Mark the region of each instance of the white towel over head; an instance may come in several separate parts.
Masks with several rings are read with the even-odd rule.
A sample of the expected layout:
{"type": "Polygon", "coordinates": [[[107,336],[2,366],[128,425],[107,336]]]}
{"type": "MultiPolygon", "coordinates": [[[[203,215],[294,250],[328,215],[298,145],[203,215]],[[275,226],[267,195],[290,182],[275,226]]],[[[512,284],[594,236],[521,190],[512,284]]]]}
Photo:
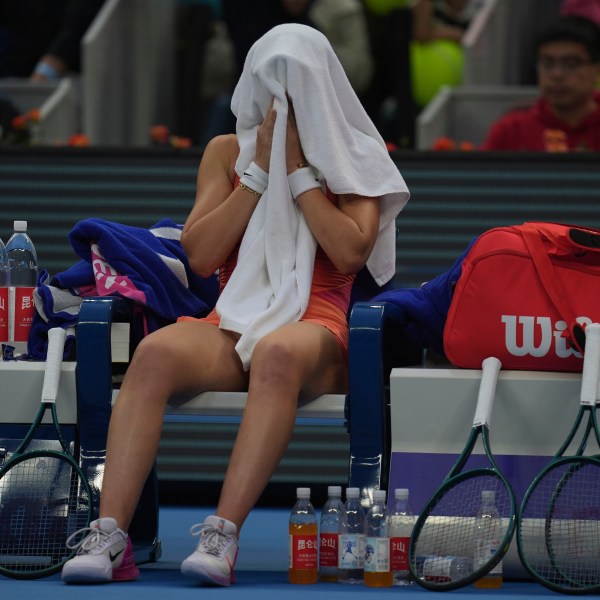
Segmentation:
{"type": "Polygon", "coordinates": [[[409,198],[407,186],[388,152],[383,140],[355,94],[339,61],[326,37],[313,28],[298,24],[287,24],[275,27],[258,40],[248,53],[241,76],[233,94],[231,108],[237,119],[236,129],[240,151],[235,170],[241,176],[255,156],[257,129],[263,121],[272,99],[277,113],[273,137],[268,184],[251,218],[241,243],[237,265],[217,304],[222,327],[242,334],[235,348],[247,370],[255,344],[266,334],[288,323],[298,321],[306,309],[310,293],[316,242],[300,210],[291,195],[287,179],[285,144],[289,98],[293,105],[302,148],[306,158],[334,194],[353,194],[381,198],[379,237],[366,265],[379,286],[389,281],[395,272],[395,219],[409,198]]]}

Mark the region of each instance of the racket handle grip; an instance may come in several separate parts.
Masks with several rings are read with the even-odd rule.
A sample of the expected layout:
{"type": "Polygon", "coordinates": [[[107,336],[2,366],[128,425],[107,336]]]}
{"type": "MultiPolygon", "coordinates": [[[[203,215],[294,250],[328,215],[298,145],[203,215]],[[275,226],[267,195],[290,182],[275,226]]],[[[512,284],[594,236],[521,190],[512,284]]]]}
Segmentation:
{"type": "Polygon", "coordinates": [[[498,377],[501,367],[501,363],[499,359],[495,357],[487,357],[482,364],[482,373],[477,402],[473,426],[489,425],[498,377]]]}
{"type": "Polygon", "coordinates": [[[600,368],[600,323],[592,323],[585,328],[585,345],[582,375],[580,404],[590,406],[595,404],[597,397],[598,379],[600,368]]]}
{"type": "Polygon", "coordinates": [[[59,383],[66,335],[66,331],[60,327],[55,327],[48,330],[48,347],[41,398],[43,402],[55,402],[57,397],[59,383]]]}

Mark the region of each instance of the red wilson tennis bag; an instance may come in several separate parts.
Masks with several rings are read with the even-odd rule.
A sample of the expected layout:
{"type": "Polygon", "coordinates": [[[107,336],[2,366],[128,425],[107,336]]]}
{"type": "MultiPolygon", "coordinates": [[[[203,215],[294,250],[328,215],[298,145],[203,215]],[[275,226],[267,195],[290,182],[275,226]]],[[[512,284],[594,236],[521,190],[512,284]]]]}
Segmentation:
{"type": "Polygon", "coordinates": [[[533,222],[520,225],[494,228],[481,235],[465,257],[447,317],[444,332],[444,347],[447,358],[458,367],[479,369],[484,358],[494,355],[500,359],[504,369],[571,371],[582,371],[582,351],[585,338],[583,331],[587,324],[600,321],[600,230],[554,223],[533,222]]]}

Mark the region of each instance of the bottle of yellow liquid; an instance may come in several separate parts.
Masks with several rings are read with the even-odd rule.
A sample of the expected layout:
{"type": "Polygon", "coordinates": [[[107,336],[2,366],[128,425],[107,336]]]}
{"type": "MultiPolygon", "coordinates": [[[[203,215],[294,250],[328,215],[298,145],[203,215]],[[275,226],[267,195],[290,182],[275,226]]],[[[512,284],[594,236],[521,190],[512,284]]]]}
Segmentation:
{"type": "Polygon", "coordinates": [[[318,570],[318,524],[315,510],[310,500],[310,488],[297,488],[297,500],[291,512],[289,522],[289,560],[288,581],[293,584],[313,584],[317,582],[318,570]]]}
{"type": "Polygon", "coordinates": [[[390,540],[388,532],[388,513],[386,505],[386,490],[374,490],[373,495],[373,503],[368,512],[365,521],[365,551],[364,574],[364,585],[371,587],[391,587],[393,583],[393,574],[391,569],[390,552],[390,540]]]}
{"type": "MultiPolygon", "coordinates": [[[[475,570],[482,564],[488,561],[491,556],[498,550],[501,542],[501,518],[495,503],[495,492],[491,490],[483,490],[481,500],[481,506],[476,517],[475,530],[475,545],[474,566],[475,570]]],[[[482,589],[502,588],[503,579],[502,572],[502,563],[501,561],[486,575],[474,583],[474,587],[482,589]]]]}

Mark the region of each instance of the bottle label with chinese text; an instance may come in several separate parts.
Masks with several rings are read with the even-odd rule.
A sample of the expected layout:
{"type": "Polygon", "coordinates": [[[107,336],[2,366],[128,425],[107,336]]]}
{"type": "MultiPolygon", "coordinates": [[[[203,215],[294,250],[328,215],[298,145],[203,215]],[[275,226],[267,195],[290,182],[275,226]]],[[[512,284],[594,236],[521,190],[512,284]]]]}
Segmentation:
{"type": "Polygon", "coordinates": [[[11,287],[9,289],[9,341],[22,342],[27,342],[33,321],[35,310],[33,295],[34,287],[11,287]]]}
{"type": "Polygon", "coordinates": [[[318,540],[316,534],[296,535],[290,534],[289,539],[289,568],[301,570],[316,569],[318,561],[318,540]]]}
{"type": "Polygon", "coordinates": [[[394,571],[403,571],[409,569],[408,558],[408,550],[410,539],[410,537],[392,537],[390,540],[390,551],[391,569],[394,571]]]}
{"type": "Polygon", "coordinates": [[[321,567],[338,567],[338,533],[320,533],[319,562],[321,567]]]}

